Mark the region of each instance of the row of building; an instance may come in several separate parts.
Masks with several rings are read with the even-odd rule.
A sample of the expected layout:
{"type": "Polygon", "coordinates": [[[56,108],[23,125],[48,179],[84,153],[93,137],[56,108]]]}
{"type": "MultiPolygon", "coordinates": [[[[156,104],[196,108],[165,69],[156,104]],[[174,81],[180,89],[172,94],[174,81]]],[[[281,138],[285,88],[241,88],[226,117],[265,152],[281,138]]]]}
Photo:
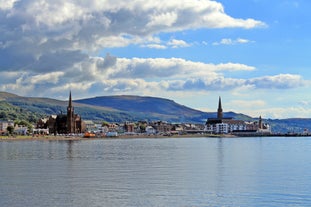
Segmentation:
{"type": "Polygon", "coordinates": [[[219,97],[218,107],[217,112],[217,117],[215,118],[211,118],[207,119],[204,130],[206,133],[217,134],[229,134],[227,133],[243,135],[244,134],[271,134],[271,128],[268,124],[263,122],[262,118],[260,116],[258,121],[250,122],[241,120],[237,120],[229,117],[225,117],[223,116],[223,112],[221,100],[221,97],[219,97]]]}
{"type": "Polygon", "coordinates": [[[15,121],[2,121],[4,120],[0,121],[0,135],[7,135],[8,133],[8,127],[12,127],[12,128],[14,132],[15,133],[21,135],[26,135],[29,131],[27,130],[29,130],[27,126],[17,125],[13,122],[15,121]]]}
{"type": "Polygon", "coordinates": [[[131,135],[140,134],[152,135],[153,134],[160,134],[170,136],[170,135],[179,134],[202,133],[204,133],[204,124],[188,124],[184,123],[180,124],[169,123],[164,121],[153,121],[149,122],[145,121],[133,122],[118,123],[110,124],[96,124],[92,121],[85,121],[87,126],[88,130],[100,136],[107,134],[111,132],[116,132],[119,134],[131,135]]]}
{"type": "MultiPolygon", "coordinates": [[[[104,135],[111,132],[115,132],[125,134],[135,134],[139,133],[154,134],[161,134],[165,135],[178,134],[201,133],[216,134],[237,134],[254,133],[269,134],[271,133],[271,129],[269,125],[264,123],[260,116],[258,121],[252,122],[248,122],[241,120],[237,120],[232,118],[224,117],[222,107],[221,98],[219,97],[217,116],[216,118],[208,118],[205,124],[175,124],[162,121],[151,121],[153,122],[142,121],[134,123],[133,122],[129,122],[114,124],[96,124],[92,121],[82,120],[81,116],[75,113],[72,101],[72,96],[70,91],[68,105],[66,114],[51,115],[45,118],[39,119],[33,130],[33,133],[42,134],[52,134],[56,135],[60,134],[64,134],[68,135],[73,134],[80,134],[88,131],[96,134],[104,135]]],[[[0,130],[5,131],[5,128],[12,123],[0,122],[0,130]]],[[[27,128],[20,126],[19,130],[26,134],[27,128]]]]}
{"type": "Polygon", "coordinates": [[[204,124],[174,124],[163,121],[152,121],[154,122],[140,121],[135,123],[133,122],[118,123],[108,124],[97,124],[90,120],[82,120],[81,116],[74,113],[74,107],[73,107],[71,91],[69,95],[69,100],[66,114],[52,115],[48,117],[43,118],[39,119],[35,128],[33,132],[40,134],[78,134],[86,132],[90,132],[95,133],[99,135],[103,135],[107,134],[111,132],[116,132],[122,134],[136,134],[140,133],[153,134],[161,134],[166,135],[188,133],[204,133],[204,124]]]}
{"type": "Polygon", "coordinates": [[[90,121],[82,121],[80,116],[74,113],[74,109],[72,103],[71,93],[70,93],[68,106],[66,115],[53,115],[45,119],[39,120],[37,127],[39,129],[48,129],[49,133],[60,134],[81,133],[85,131],[91,131],[97,133],[104,134],[110,132],[115,132],[129,134],[143,133],[152,134],[182,134],[197,133],[220,134],[248,134],[252,133],[259,134],[271,134],[271,129],[269,125],[263,122],[262,118],[260,116],[258,120],[250,122],[242,120],[238,120],[228,117],[224,117],[222,108],[221,97],[219,97],[217,116],[216,118],[208,118],[205,124],[174,124],[161,121],[157,121],[149,122],[143,121],[135,123],[127,122],[120,124],[115,124],[97,125],[90,121]]]}

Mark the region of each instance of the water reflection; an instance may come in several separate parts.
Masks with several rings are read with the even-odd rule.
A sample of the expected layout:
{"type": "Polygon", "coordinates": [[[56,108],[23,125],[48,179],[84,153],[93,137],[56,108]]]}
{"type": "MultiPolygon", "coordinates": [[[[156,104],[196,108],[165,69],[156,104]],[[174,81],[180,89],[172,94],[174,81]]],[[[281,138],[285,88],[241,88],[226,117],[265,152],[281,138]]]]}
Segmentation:
{"type": "Polygon", "coordinates": [[[224,161],[223,144],[223,139],[221,138],[220,137],[217,141],[217,163],[216,165],[217,171],[216,175],[217,179],[216,191],[218,196],[221,196],[222,194],[223,185],[224,181],[224,161]]]}
{"type": "Polygon", "coordinates": [[[58,141],[0,142],[0,206],[127,206],[270,206],[286,206],[290,204],[298,206],[307,206],[311,203],[310,192],[311,178],[310,174],[311,168],[311,143],[309,139],[273,138],[265,139],[258,138],[248,139],[144,139],[110,140],[58,141]]]}
{"type": "Polygon", "coordinates": [[[68,159],[73,159],[74,155],[73,157],[73,149],[74,141],[70,140],[68,141],[67,142],[67,154],[66,152],[67,156],[68,159]]]}

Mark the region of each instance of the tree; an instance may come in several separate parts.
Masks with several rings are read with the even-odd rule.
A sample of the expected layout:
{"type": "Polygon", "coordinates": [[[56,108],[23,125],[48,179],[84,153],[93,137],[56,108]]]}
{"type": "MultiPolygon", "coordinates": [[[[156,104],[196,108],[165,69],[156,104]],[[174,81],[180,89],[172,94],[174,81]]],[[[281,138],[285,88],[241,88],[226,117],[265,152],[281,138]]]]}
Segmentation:
{"type": "Polygon", "coordinates": [[[13,134],[14,130],[14,127],[10,125],[10,126],[7,127],[7,130],[9,134],[13,134]]]}
{"type": "Polygon", "coordinates": [[[105,121],[103,121],[102,125],[103,127],[106,126],[108,127],[109,126],[109,122],[105,121]]]}
{"type": "Polygon", "coordinates": [[[140,124],[139,127],[141,132],[146,132],[146,124],[140,124]]]}
{"type": "Polygon", "coordinates": [[[7,119],[8,116],[6,112],[2,111],[0,113],[0,119],[7,119]]]}

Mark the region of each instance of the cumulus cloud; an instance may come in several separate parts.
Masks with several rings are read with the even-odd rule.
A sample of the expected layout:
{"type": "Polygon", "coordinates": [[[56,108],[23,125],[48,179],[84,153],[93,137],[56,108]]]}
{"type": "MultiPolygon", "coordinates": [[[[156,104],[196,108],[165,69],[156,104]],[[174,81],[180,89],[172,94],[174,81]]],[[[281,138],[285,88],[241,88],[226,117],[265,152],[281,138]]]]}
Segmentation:
{"type": "Polygon", "coordinates": [[[253,42],[253,41],[246,39],[240,38],[234,39],[228,38],[224,38],[222,39],[218,42],[214,42],[213,45],[230,45],[241,44],[245,44],[253,42]]]}
{"type": "Polygon", "coordinates": [[[148,45],[143,45],[140,47],[145,47],[155,49],[167,49],[167,46],[166,45],[156,44],[146,44],[148,45]]]}
{"type": "MultiPolygon", "coordinates": [[[[160,78],[164,79],[177,78],[202,77],[217,77],[219,71],[248,71],[256,69],[251,66],[243,65],[245,64],[233,63],[210,64],[199,62],[188,61],[180,58],[146,58],[136,58],[130,59],[122,58],[118,58],[116,63],[109,72],[109,78],[121,78],[125,77],[130,78],[160,78]]],[[[102,61],[102,59],[98,59],[97,61],[102,61]]]]}
{"type": "Polygon", "coordinates": [[[176,49],[177,48],[189,47],[193,44],[187,43],[187,42],[183,40],[171,39],[171,40],[165,43],[159,44],[150,43],[150,44],[141,45],[141,47],[144,47],[156,49],[165,49],[172,48],[176,49]]]}
{"type": "Polygon", "coordinates": [[[0,9],[2,10],[6,10],[11,9],[14,5],[15,2],[17,2],[17,0],[0,0],[0,9]]]}
{"type": "MultiPolygon", "coordinates": [[[[252,72],[256,67],[238,63],[222,63],[216,64],[191,61],[179,58],[119,58],[109,55],[100,58],[95,55],[98,51],[108,47],[123,47],[133,44],[159,49],[188,47],[192,44],[178,38],[173,38],[165,42],[156,36],[161,33],[174,32],[185,30],[207,28],[242,28],[247,29],[265,26],[263,22],[252,19],[237,19],[226,14],[222,5],[214,1],[160,1],[144,0],[124,1],[102,0],[80,1],[45,0],[22,1],[12,0],[0,0],[0,55],[1,59],[0,78],[1,83],[0,90],[15,92],[26,95],[37,91],[36,95],[56,94],[67,89],[71,89],[87,93],[91,91],[127,91],[140,92],[146,90],[162,90],[171,91],[192,90],[205,91],[222,89],[227,90],[245,87],[259,88],[292,88],[304,86],[304,79],[298,75],[285,74],[247,79],[230,78],[229,74],[238,71],[252,72]]],[[[237,39],[224,39],[219,42],[222,44],[236,44],[249,43],[250,40],[239,38],[237,39]]]]}
{"type": "MultiPolygon", "coordinates": [[[[50,0],[19,1],[13,0],[1,0],[0,5],[0,51],[2,70],[33,70],[40,71],[65,69],[70,67],[78,61],[85,58],[85,54],[108,47],[122,47],[131,44],[144,44],[152,39],[154,35],[165,32],[170,32],[200,28],[220,28],[229,27],[251,28],[263,26],[263,22],[252,19],[236,19],[226,14],[222,5],[213,1],[164,1],[160,3],[152,0],[141,0],[129,1],[121,0],[117,2],[110,0],[74,1],[50,0]],[[55,64],[49,64],[49,59],[55,64]]],[[[174,47],[186,47],[187,43],[181,40],[173,40],[168,44],[174,47]]],[[[148,45],[153,48],[157,45],[148,45]]]]}
{"type": "Polygon", "coordinates": [[[256,78],[251,79],[245,82],[248,84],[253,85],[257,88],[263,88],[267,89],[271,88],[280,89],[288,89],[293,88],[302,87],[307,85],[307,81],[306,81],[301,77],[303,76],[292,74],[279,74],[281,75],[271,76],[267,76],[256,78]]]}
{"type": "Polygon", "coordinates": [[[59,80],[60,77],[64,75],[64,72],[51,72],[53,73],[49,73],[37,75],[32,76],[31,79],[27,80],[27,79],[24,81],[28,81],[32,84],[41,84],[52,83],[56,84],[59,80]]]}
{"type": "Polygon", "coordinates": [[[169,41],[168,44],[170,46],[173,48],[185,47],[189,47],[192,45],[182,40],[173,39],[169,41]]]}
{"type": "Polygon", "coordinates": [[[230,74],[239,71],[251,72],[256,69],[254,67],[237,63],[232,63],[210,64],[190,61],[178,58],[118,58],[107,54],[105,58],[97,57],[92,57],[83,62],[77,63],[65,72],[61,71],[52,71],[43,75],[37,72],[1,72],[0,77],[1,85],[0,89],[7,91],[19,91],[26,94],[37,91],[36,95],[55,94],[70,90],[77,91],[82,94],[103,93],[108,94],[119,93],[146,94],[151,94],[156,91],[178,92],[185,91],[205,92],[210,91],[228,91],[241,90],[247,88],[252,90],[261,89],[265,90],[278,89],[288,89],[306,86],[307,82],[301,76],[290,74],[282,74],[274,76],[266,76],[247,79],[237,78],[230,78],[230,74]]]}

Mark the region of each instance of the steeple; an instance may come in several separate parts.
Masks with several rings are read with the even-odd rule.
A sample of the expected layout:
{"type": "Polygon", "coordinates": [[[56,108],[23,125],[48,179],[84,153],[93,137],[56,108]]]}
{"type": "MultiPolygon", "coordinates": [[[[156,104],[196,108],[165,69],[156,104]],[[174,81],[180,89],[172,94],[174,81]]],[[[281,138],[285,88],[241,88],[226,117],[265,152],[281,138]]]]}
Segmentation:
{"type": "Polygon", "coordinates": [[[262,118],[260,115],[259,120],[258,127],[259,129],[263,129],[263,125],[262,118]]]}
{"type": "Polygon", "coordinates": [[[217,114],[217,118],[219,119],[223,119],[223,111],[221,102],[221,98],[219,95],[219,100],[217,114]]]}
{"type": "Polygon", "coordinates": [[[68,109],[70,107],[71,109],[72,105],[72,101],[71,90],[69,96],[69,100],[68,109]]]}
{"type": "Polygon", "coordinates": [[[69,99],[67,110],[67,133],[74,133],[75,131],[74,114],[74,108],[72,104],[72,99],[71,92],[70,90],[69,99]]]}

